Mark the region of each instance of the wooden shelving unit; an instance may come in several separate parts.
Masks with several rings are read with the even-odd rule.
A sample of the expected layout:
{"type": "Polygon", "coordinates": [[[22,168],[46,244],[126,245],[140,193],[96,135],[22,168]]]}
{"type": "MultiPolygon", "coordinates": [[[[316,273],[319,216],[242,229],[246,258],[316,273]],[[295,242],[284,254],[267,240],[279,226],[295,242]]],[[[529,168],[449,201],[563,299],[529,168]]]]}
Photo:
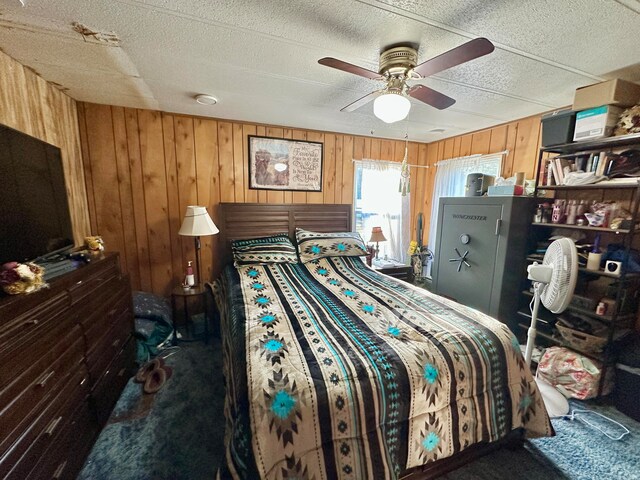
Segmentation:
{"type": "MultiPolygon", "coordinates": [[[[609,243],[615,241],[623,245],[623,263],[627,265],[634,237],[640,230],[638,226],[638,214],[640,203],[640,185],[639,181],[606,182],[590,185],[573,186],[559,185],[548,186],[540,185],[541,171],[544,167],[543,159],[546,153],[554,153],[562,157],[573,157],[593,152],[606,151],[628,147],[640,148],[640,134],[619,137],[611,137],[594,141],[574,143],[541,148],[539,152],[539,166],[536,178],[535,197],[540,199],[540,203],[547,202],[560,194],[563,199],[577,198],[583,199],[589,195],[597,195],[605,199],[616,191],[628,191],[629,198],[628,209],[631,213],[630,228],[620,229],[574,225],[532,222],[531,236],[541,240],[554,229],[560,229],[569,232],[581,232],[589,239],[593,239],[598,234],[605,236],[609,243]]],[[[618,276],[602,271],[592,271],[580,266],[579,274],[585,281],[590,279],[596,282],[617,281],[615,292],[615,305],[612,312],[606,315],[597,315],[594,311],[570,305],[567,309],[569,313],[594,319],[606,325],[606,343],[601,353],[585,352],[568,345],[559,335],[555,327],[555,315],[545,309],[539,320],[539,337],[542,342],[552,345],[562,345],[602,363],[602,373],[599,388],[601,394],[607,372],[615,363],[617,340],[624,324],[636,318],[637,310],[632,313],[621,313],[624,288],[632,282],[637,282],[640,286],[640,273],[624,271],[618,276]]],[[[521,307],[519,311],[517,324],[520,329],[521,339],[529,327],[531,317],[528,311],[528,305],[534,295],[526,289],[522,291],[521,307]]],[[[543,255],[533,254],[526,259],[531,262],[542,261],[543,255]]]]}

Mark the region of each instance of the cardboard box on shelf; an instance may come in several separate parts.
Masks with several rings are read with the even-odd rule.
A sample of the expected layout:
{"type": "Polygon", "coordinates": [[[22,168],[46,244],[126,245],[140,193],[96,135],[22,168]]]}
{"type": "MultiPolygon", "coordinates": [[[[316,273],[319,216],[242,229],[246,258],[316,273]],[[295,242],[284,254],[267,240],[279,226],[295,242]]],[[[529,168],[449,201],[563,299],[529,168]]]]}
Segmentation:
{"type": "Polygon", "coordinates": [[[594,108],[603,105],[614,105],[620,107],[628,107],[640,103],[640,85],[619,79],[614,79],[576,89],[572,110],[577,111],[594,108]]]}
{"type": "Polygon", "coordinates": [[[622,108],[609,105],[604,105],[599,107],[577,112],[573,140],[576,141],[592,140],[598,138],[607,137],[611,135],[623,110],[622,108]]]}
{"type": "Polygon", "coordinates": [[[516,196],[523,195],[524,190],[522,185],[493,185],[488,187],[488,196],[516,196]]]}

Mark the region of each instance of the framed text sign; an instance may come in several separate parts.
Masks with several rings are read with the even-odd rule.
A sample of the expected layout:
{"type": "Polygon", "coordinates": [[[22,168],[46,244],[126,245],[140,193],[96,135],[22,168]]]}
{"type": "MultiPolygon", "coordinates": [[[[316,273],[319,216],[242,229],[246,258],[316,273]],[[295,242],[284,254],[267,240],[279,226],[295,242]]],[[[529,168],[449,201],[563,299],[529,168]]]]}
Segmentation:
{"type": "Polygon", "coordinates": [[[250,189],[259,189],[307,191],[322,191],[322,182],[323,143],[256,136],[248,136],[250,189]]]}

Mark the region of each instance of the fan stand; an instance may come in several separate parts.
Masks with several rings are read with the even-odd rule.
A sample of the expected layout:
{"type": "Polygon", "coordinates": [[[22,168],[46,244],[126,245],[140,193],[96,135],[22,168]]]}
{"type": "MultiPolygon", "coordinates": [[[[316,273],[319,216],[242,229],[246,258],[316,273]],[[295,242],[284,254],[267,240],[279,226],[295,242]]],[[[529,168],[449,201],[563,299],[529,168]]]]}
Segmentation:
{"type": "MultiPolygon", "coordinates": [[[[568,414],[569,410],[569,404],[567,399],[555,388],[544,380],[539,378],[536,373],[535,380],[544,402],[548,414],[550,418],[561,417],[568,414]]],[[[532,311],[532,315],[531,324],[527,334],[527,343],[525,353],[525,362],[528,367],[531,363],[531,358],[537,334],[536,328],[541,295],[545,284],[541,282],[534,282],[534,303],[532,311]]]]}

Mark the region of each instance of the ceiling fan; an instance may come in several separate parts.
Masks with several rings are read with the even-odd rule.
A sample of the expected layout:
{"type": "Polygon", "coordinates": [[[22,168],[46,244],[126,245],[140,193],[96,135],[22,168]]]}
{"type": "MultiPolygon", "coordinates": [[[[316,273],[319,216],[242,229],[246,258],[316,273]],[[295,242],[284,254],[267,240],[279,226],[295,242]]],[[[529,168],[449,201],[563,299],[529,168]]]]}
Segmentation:
{"type": "Polygon", "coordinates": [[[421,84],[408,85],[407,81],[421,79],[458,65],[491,53],[495,47],[487,38],[477,38],[417,65],[418,56],[417,49],[407,45],[395,46],[382,51],[379,60],[379,71],[375,72],[328,56],[317,61],[320,64],[370,79],[383,81],[387,84],[381,89],[370,93],[344,107],[340,111],[351,112],[373,100],[374,100],[374,115],[389,124],[403,119],[408,115],[411,106],[408,96],[441,110],[449,107],[456,103],[454,99],[421,84]]]}

